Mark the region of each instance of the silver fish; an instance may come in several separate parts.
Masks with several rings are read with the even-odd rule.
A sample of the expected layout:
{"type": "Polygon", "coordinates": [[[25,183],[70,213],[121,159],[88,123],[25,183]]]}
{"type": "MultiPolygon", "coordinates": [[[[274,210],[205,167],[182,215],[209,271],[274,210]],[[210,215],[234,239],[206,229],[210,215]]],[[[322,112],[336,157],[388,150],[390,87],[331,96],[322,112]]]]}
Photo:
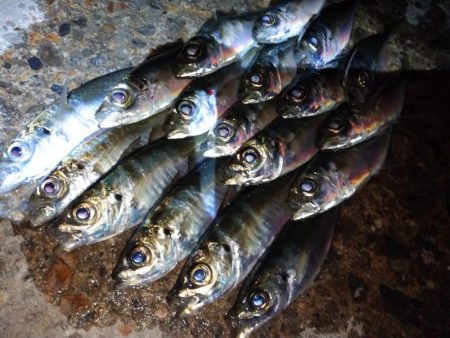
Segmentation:
{"type": "Polygon", "coordinates": [[[319,147],[323,150],[337,150],[349,147],[362,142],[389,127],[391,123],[397,120],[402,111],[406,87],[403,81],[388,79],[386,83],[383,83],[379,89],[375,92],[361,111],[355,111],[344,105],[340,107],[330,115],[319,132],[318,143],[319,147]]]}
{"type": "Polygon", "coordinates": [[[68,251],[80,246],[98,242],[116,235],[140,223],[146,214],[166,190],[180,178],[187,173],[189,164],[189,154],[203,139],[191,139],[180,141],[167,141],[154,143],[129,157],[95,185],[81,195],[65,212],[55,225],[62,234],[60,239],[62,248],[68,251]]]}
{"type": "Polygon", "coordinates": [[[284,225],[292,215],[292,211],[286,205],[287,188],[292,182],[294,175],[289,174],[272,183],[260,186],[250,191],[245,192],[232,203],[218,218],[199,244],[198,248],[193,252],[185,264],[174,287],[169,294],[169,300],[177,306],[179,316],[190,314],[207,304],[221,297],[243,280],[284,225]]]}
{"type": "Polygon", "coordinates": [[[271,181],[299,167],[311,159],[319,150],[316,144],[317,133],[325,118],[325,114],[313,118],[291,120],[279,119],[275,121],[265,129],[253,138],[246,142],[238,152],[234,154],[227,164],[223,167],[221,172],[225,184],[232,185],[253,185],[271,181]]]}
{"type": "Polygon", "coordinates": [[[353,24],[355,0],[347,0],[329,6],[324,9],[317,18],[313,20],[306,30],[304,34],[299,38],[296,50],[296,57],[300,68],[313,68],[318,69],[329,66],[331,61],[335,60],[344,50],[348,45],[350,38],[353,24]]]}
{"type": "Polygon", "coordinates": [[[95,116],[100,127],[105,129],[138,122],[155,115],[170,107],[174,101],[191,80],[176,78],[174,70],[177,56],[183,44],[175,44],[160,52],[147,58],[144,62],[133,69],[131,73],[117,81],[112,89],[107,92],[103,98],[103,102],[96,113],[95,116]]]}
{"type": "Polygon", "coordinates": [[[262,130],[278,116],[276,110],[276,102],[271,101],[266,103],[253,105],[244,105],[240,104],[236,105],[230,109],[217,121],[215,125],[208,134],[206,139],[202,146],[204,150],[203,156],[208,157],[220,157],[234,154],[243,144],[255,135],[262,130]]]}
{"type": "Polygon", "coordinates": [[[110,129],[99,135],[87,140],[68,155],[59,165],[40,185],[31,196],[28,203],[28,216],[31,223],[35,226],[43,225],[60,215],[72,201],[79,197],[86,189],[96,182],[112,168],[125,155],[131,151],[147,144],[153,127],[157,124],[154,117],[140,123],[119,128],[110,129]]]}
{"type": "Polygon", "coordinates": [[[162,277],[172,270],[182,260],[187,257],[194,248],[202,235],[215,217],[223,202],[228,190],[226,186],[219,183],[216,174],[216,160],[206,160],[165,196],[158,206],[147,215],[142,224],[128,241],[112,276],[123,286],[147,284],[162,277]]]}
{"type": "Polygon", "coordinates": [[[336,152],[320,153],[316,158],[309,162],[297,178],[291,188],[288,199],[288,204],[296,211],[292,219],[296,220],[303,219],[323,212],[339,204],[349,198],[374,176],[381,169],[388,151],[391,132],[391,130],[386,130],[385,132],[356,146],[336,152]]]}
{"type": "Polygon", "coordinates": [[[342,72],[337,69],[324,69],[320,71],[301,71],[294,81],[288,86],[279,99],[278,111],[283,118],[300,118],[318,115],[336,108],[347,99],[342,84],[342,72]]]}
{"type": "Polygon", "coordinates": [[[286,308],[301,294],[309,287],[318,274],[330,247],[336,222],[337,211],[336,208],[303,222],[291,222],[285,226],[286,230],[283,233],[269,249],[267,254],[260,264],[259,268],[253,270],[242,286],[234,305],[227,316],[232,323],[237,337],[242,338],[247,337],[253,332],[286,308]]]}
{"type": "Polygon", "coordinates": [[[193,77],[198,77],[213,73],[217,70],[237,61],[250,51],[253,48],[258,46],[253,37],[253,29],[256,19],[255,15],[244,14],[245,15],[229,15],[217,19],[213,18],[206,22],[195,35],[186,44],[178,57],[177,74],[180,78],[193,77]]]}
{"type": "Polygon", "coordinates": [[[84,140],[99,131],[94,115],[108,91],[117,81],[132,69],[128,68],[89,81],[78,88],[63,96],[44,111],[10,142],[0,154],[0,194],[4,194],[15,189],[21,185],[36,181],[46,176],[57,166],[59,162],[84,140]]]}
{"type": "Polygon", "coordinates": [[[320,12],[326,0],[284,0],[269,9],[259,16],[254,28],[254,34],[255,38],[259,43],[270,44],[277,44],[295,36],[301,35],[311,19],[320,12]]]}
{"type": "Polygon", "coordinates": [[[168,128],[168,139],[175,139],[199,135],[208,132],[214,125],[219,117],[223,115],[230,107],[238,101],[238,94],[239,80],[256,54],[256,49],[253,49],[241,60],[207,77],[194,80],[183,92],[175,102],[169,121],[168,128]]]}

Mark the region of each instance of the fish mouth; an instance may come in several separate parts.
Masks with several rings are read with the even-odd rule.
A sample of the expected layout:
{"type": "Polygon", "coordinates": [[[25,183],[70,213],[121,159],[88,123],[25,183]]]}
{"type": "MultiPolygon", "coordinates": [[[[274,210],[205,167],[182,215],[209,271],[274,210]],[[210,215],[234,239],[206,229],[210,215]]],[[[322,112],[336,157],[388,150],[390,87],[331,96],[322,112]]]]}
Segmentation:
{"type": "Polygon", "coordinates": [[[239,96],[243,104],[255,104],[266,101],[265,97],[264,97],[260,91],[249,90],[247,89],[242,91],[242,92],[239,96]]]}
{"type": "Polygon", "coordinates": [[[15,169],[11,168],[1,168],[0,171],[1,175],[0,182],[0,194],[5,194],[9,193],[18,188],[23,184],[26,183],[24,178],[17,175],[19,171],[15,169]]]}
{"type": "Polygon", "coordinates": [[[182,318],[190,315],[196,312],[199,308],[203,306],[203,302],[201,301],[200,297],[196,296],[192,296],[188,298],[184,298],[180,296],[175,292],[170,292],[166,300],[176,308],[176,313],[174,317],[176,319],[182,318]]]}
{"type": "Polygon", "coordinates": [[[51,221],[57,216],[55,208],[52,206],[42,206],[44,207],[40,207],[37,209],[32,209],[28,211],[28,215],[27,215],[30,222],[33,227],[38,227],[50,222],[51,221]]]}
{"type": "Polygon", "coordinates": [[[95,113],[94,117],[98,123],[98,127],[102,129],[106,129],[116,127],[122,124],[126,121],[126,125],[133,122],[128,121],[127,117],[120,111],[112,108],[111,106],[103,104],[95,113]]]}
{"type": "Polygon", "coordinates": [[[171,130],[173,131],[168,132],[167,137],[169,139],[181,139],[186,138],[190,136],[192,136],[188,133],[178,129],[171,130]]]}
{"type": "Polygon", "coordinates": [[[307,204],[302,204],[300,208],[295,211],[292,217],[292,220],[302,220],[318,214],[322,212],[317,206],[313,205],[310,203],[305,203],[307,204]]]}

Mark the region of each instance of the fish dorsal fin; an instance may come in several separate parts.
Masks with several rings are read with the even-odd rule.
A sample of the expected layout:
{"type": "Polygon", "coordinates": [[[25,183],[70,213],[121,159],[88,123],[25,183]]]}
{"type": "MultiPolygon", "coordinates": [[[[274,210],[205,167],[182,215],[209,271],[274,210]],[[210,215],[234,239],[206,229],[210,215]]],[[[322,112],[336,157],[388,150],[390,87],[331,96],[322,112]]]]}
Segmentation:
{"type": "Polygon", "coordinates": [[[62,110],[67,107],[69,106],[68,99],[69,97],[68,86],[66,83],[63,87],[63,90],[61,94],[60,98],[58,102],[58,108],[60,108],[62,110]]]}
{"type": "Polygon", "coordinates": [[[180,49],[184,46],[185,42],[181,39],[177,39],[176,41],[157,46],[151,49],[146,59],[149,59],[164,53],[171,51],[175,49],[180,49]]]}

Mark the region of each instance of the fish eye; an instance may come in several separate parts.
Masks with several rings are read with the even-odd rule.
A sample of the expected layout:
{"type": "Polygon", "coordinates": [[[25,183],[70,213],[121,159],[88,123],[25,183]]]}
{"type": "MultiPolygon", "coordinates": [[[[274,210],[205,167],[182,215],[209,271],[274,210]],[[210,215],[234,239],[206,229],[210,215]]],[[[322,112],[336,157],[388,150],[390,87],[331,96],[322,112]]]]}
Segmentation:
{"type": "Polygon", "coordinates": [[[43,182],[40,187],[40,191],[43,196],[47,198],[55,198],[60,197],[64,189],[64,187],[63,182],[59,179],[51,177],[50,177],[43,182]]]}
{"type": "Polygon", "coordinates": [[[9,158],[13,161],[22,161],[28,158],[30,154],[28,145],[26,144],[22,141],[15,141],[8,147],[7,152],[9,158]]]}
{"type": "Polygon", "coordinates": [[[308,95],[306,89],[302,87],[296,87],[291,90],[288,95],[291,100],[297,103],[299,103],[305,100],[306,99],[308,95]]]}
{"type": "Polygon", "coordinates": [[[228,139],[233,136],[233,132],[234,132],[233,128],[228,124],[224,123],[220,123],[215,129],[215,135],[220,138],[224,139],[228,139]]]}
{"type": "Polygon", "coordinates": [[[263,25],[267,26],[271,26],[275,24],[276,20],[274,16],[272,15],[264,15],[260,17],[260,21],[263,25]]]}
{"type": "Polygon", "coordinates": [[[249,297],[249,302],[251,306],[255,309],[262,309],[266,307],[267,307],[270,298],[267,292],[261,291],[256,291],[258,292],[253,292],[249,297]]]}
{"type": "Polygon", "coordinates": [[[320,40],[315,36],[311,36],[307,41],[308,45],[315,51],[317,51],[320,47],[320,40]]]}
{"type": "Polygon", "coordinates": [[[188,43],[185,47],[183,51],[184,56],[190,59],[194,60],[198,59],[201,55],[203,50],[199,44],[197,43],[188,43]]]}
{"type": "Polygon", "coordinates": [[[142,266],[150,260],[151,256],[151,254],[147,248],[142,246],[137,246],[130,251],[128,257],[130,264],[136,267],[138,267],[142,266]]]}
{"type": "Polygon", "coordinates": [[[343,128],[344,127],[344,123],[342,119],[338,117],[334,117],[329,121],[327,125],[327,129],[331,132],[336,133],[340,132],[343,128]]]}
{"type": "Polygon", "coordinates": [[[192,271],[191,269],[190,279],[193,284],[197,286],[202,286],[207,284],[211,281],[212,277],[212,273],[211,269],[208,265],[201,263],[193,267],[192,271]]]}
{"type": "Polygon", "coordinates": [[[314,179],[310,178],[305,178],[299,181],[298,187],[300,191],[307,195],[312,195],[317,191],[317,187],[318,187],[317,183],[314,179]]]}
{"type": "Polygon", "coordinates": [[[369,73],[366,71],[360,71],[358,75],[358,83],[362,88],[366,88],[369,86],[370,78],[369,73]]]}
{"type": "Polygon", "coordinates": [[[124,108],[131,106],[132,102],[132,96],[128,90],[124,88],[115,88],[111,93],[110,97],[112,102],[117,106],[124,108]]]}
{"type": "Polygon", "coordinates": [[[81,223],[85,223],[90,221],[94,219],[96,215],[96,210],[94,206],[90,204],[86,203],[82,203],[74,208],[73,211],[73,216],[75,220],[81,223]]]}
{"type": "Polygon", "coordinates": [[[248,164],[253,165],[257,163],[258,163],[260,156],[258,151],[254,148],[251,147],[246,149],[242,152],[242,159],[248,164]]]}
{"type": "Polygon", "coordinates": [[[264,79],[262,73],[258,72],[251,72],[247,78],[249,82],[249,84],[253,86],[254,87],[261,87],[263,83],[264,79]]]}
{"type": "Polygon", "coordinates": [[[195,104],[189,101],[182,101],[178,106],[177,111],[185,118],[189,118],[193,116],[195,112],[195,104]]]}

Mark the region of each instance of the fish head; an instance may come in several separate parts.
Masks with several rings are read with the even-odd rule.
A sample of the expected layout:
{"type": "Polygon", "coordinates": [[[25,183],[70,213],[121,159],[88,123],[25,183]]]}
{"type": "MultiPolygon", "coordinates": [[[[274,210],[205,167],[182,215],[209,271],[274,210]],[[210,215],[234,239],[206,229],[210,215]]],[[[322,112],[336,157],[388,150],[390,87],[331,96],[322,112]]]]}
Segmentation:
{"type": "Polygon", "coordinates": [[[66,212],[56,223],[57,229],[61,238],[61,246],[65,251],[69,251],[77,247],[95,242],[117,224],[119,221],[123,206],[128,203],[123,201],[124,197],[118,192],[107,188],[100,182],[95,188],[88,191],[84,194],[69,207],[66,212]]]}
{"type": "Polygon", "coordinates": [[[176,75],[181,78],[198,77],[206,75],[212,72],[219,67],[219,62],[221,59],[223,52],[219,43],[210,35],[202,35],[191,38],[182,49],[178,57],[178,62],[176,68],[176,75]]]}
{"type": "Polygon", "coordinates": [[[198,89],[191,89],[193,90],[188,90],[177,99],[168,119],[168,124],[167,126],[169,139],[177,139],[192,136],[197,136],[208,132],[217,120],[217,112],[216,97],[214,92],[208,92],[198,89]]]}
{"type": "Polygon", "coordinates": [[[289,293],[290,285],[293,281],[289,272],[279,272],[276,276],[268,275],[260,275],[255,279],[248,282],[242,287],[232,308],[227,315],[238,337],[246,337],[260,327],[277,313],[286,307],[289,302],[287,297],[289,293]]]}
{"type": "Polygon", "coordinates": [[[98,109],[95,114],[95,118],[98,122],[100,128],[104,129],[116,127],[141,121],[143,116],[148,116],[149,106],[149,99],[143,94],[147,89],[147,84],[142,80],[129,75],[124,78],[110,90],[106,97],[98,109]]]}
{"type": "Polygon", "coordinates": [[[277,108],[280,115],[284,118],[297,118],[315,115],[321,108],[322,91],[318,77],[307,74],[300,76],[296,81],[285,90],[281,97],[277,108]]]}
{"type": "Polygon", "coordinates": [[[133,286],[142,285],[153,281],[164,275],[169,265],[167,261],[169,260],[175,250],[173,236],[175,224],[145,224],[136,230],[136,232],[128,242],[113,272],[113,278],[117,281],[119,286],[133,286]]]}
{"type": "Polygon", "coordinates": [[[245,74],[241,82],[238,95],[244,104],[253,104],[267,101],[275,97],[282,89],[281,81],[281,77],[277,67],[269,60],[263,58],[257,60],[250,70],[245,74]]]}
{"type": "Polygon", "coordinates": [[[357,120],[355,116],[348,106],[342,105],[328,116],[319,130],[317,141],[318,147],[322,150],[335,150],[349,145],[356,131],[357,120]]]}
{"type": "Polygon", "coordinates": [[[288,204],[292,209],[296,210],[293,217],[294,220],[304,219],[320,213],[339,202],[338,199],[338,194],[340,187],[340,179],[335,164],[332,162],[323,161],[323,163],[310,165],[295,179],[293,184],[290,189],[287,200],[288,204]]]}
{"type": "Polygon", "coordinates": [[[168,299],[172,303],[178,308],[178,316],[182,316],[191,314],[203,306],[218,298],[227,292],[230,285],[234,284],[233,273],[233,269],[235,262],[234,255],[229,245],[216,242],[209,242],[197,250],[186,263],[182,270],[174,288],[170,291],[168,299]]]}
{"type": "Polygon", "coordinates": [[[291,30],[289,15],[284,8],[277,7],[268,10],[261,15],[260,15],[255,24],[254,29],[254,36],[256,40],[260,43],[267,44],[274,44],[279,43],[285,40],[287,35],[291,30]]]}
{"type": "Polygon", "coordinates": [[[245,143],[239,151],[233,155],[229,162],[225,166],[221,168],[221,173],[224,183],[228,185],[246,185],[265,182],[274,179],[280,174],[283,164],[284,147],[278,140],[268,135],[261,134],[245,143]]]}
{"type": "Polygon", "coordinates": [[[202,146],[204,150],[204,157],[218,157],[232,155],[243,143],[246,140],[252,124],[248,114],[241,113],[241,110],[237,109],[238,110],[229,111],[225,117],[220,118],[208,134],[202,146]]]}
{"type": "Polygon", "coordinates": [[[304,35],[300,37],[297,44],[297,48],[296,52],[298,65],[302,68],[313,68],[318,69],[322,67],[325,63],[324,55],[325,49],[325,45],[327,38],[326,31],[318,27],[312,26],[313,28],[306,31],[304,35]]]}

